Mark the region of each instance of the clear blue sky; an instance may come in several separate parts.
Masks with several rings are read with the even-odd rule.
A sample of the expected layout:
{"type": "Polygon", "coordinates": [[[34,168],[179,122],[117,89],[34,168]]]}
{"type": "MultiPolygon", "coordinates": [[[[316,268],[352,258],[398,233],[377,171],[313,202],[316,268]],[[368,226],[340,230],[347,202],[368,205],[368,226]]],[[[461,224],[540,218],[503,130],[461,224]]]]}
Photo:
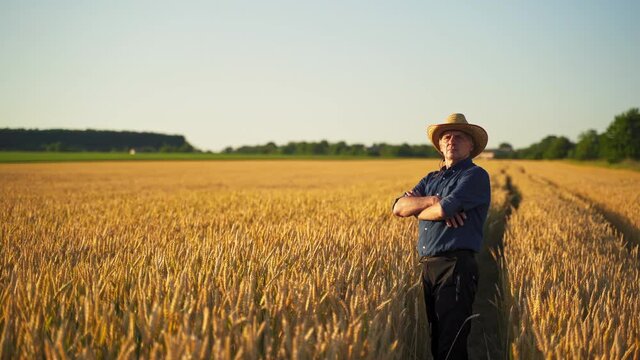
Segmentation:
{"type": "Polygon", "coordinates": [[[506,141],[520,148],[551,134],[563,135],[575,140],[580,132],[590,128],[603,132],[616,114],[640,105],[640,1],[485,1],[479,2],[437,1],[175,1],[4,1],[0,2],[0,127],[99,129],[150,131],[183,134],[195,146],[216,151],[228,146],[291,141],[344,140],[350,142],[426,143],[425,126],[443,120],[450,112],[463,112],[470,121],[488,129],[490,148],[506,141]]]}

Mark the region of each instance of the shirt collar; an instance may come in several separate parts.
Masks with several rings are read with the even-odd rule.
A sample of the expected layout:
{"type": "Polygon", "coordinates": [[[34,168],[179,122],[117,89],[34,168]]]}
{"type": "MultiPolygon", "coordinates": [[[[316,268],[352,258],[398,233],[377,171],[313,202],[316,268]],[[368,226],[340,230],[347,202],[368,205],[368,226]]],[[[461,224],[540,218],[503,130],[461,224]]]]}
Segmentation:
{"type": "Polygon", "coordinates": [[[448,169],[444,165],[441,169],[441,171],[447,171],[445,170],[453,171],[453,172],[465,169],[469,167],[473,164],[471,157],[468,157],[453,165],[452,167],[448,169]]]}

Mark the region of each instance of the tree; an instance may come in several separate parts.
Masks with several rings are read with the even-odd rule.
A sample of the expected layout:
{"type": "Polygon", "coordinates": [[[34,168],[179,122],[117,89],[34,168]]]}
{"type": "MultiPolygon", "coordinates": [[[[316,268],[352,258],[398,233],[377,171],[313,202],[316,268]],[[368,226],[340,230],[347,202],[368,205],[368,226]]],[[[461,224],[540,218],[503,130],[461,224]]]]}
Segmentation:
{"type": "Polygon", "coordinates": [[[383,143],[382,145],[381,143],[379,150],[380,156],[385,157],[396,157],[398,154],[398,147],[390,144],[383,143]]]}
{"type": "Polygon", "coordinates": [[[580,134],[578,138],[578,142],[576,145],[573,157],[580,160],[585,160],[594,159],[598,158],[599,152],[599,137],[596,131],[591,129],[580,134]]]}
{"type": "Polygon", "coordinates": [[[262,151],[260,151],[264,154],[274,154],[278,152],[278,146],[273,142],[268,142],[267,144],[262,147],[262,151]]]}
{"type": "Polygon", "coordinates": [[[402,143],[398,149],[397,154],[397,155],[401,157],[412,157],[413,155],[413,151],[412,147],[408,144],[407,143],[402,143]]]}
{"type": "Polygon", "coordinates": [[[515,154],[515,152],[511,144],[506,142],[502,142],[498,147],[495,152],[494,156],[499,159],[514,158],[515,154]]]}
{"type": "Polygon", "coordinates": [[[297,146],[295,142],[288,142],[288,143],[280,148],[281,153],[287,155],[291,155],[296,153],[296,150],[297,146]]]}
{"type": "Polygon", "coordinates": [[[544,138],[538,143],[535,143],[526,148],[517,151],[517,157],[527,159],[542,159],[545,151],[550,145],[557,137],[552,135],[544,138]]]}
{"type": "Polygon", "coordinates": [[[429,145],[414,145],[413,148],[413,155],[416,157],[421,157],[438,158],[440,155],[435,149],[433,146],[429,145]]]}
{"type": "Polygon", "coordinates": [[[363,156],[367,155],[367,153],[366,148],[364,144],[353,144],[351,147],[351,155],[358,156],[363,156]]]}
{"type": "Polygon", "coordinates": [[[505,152],[506,152],[510,153],[514,151],[514,150],[511,144],[509,143],[504,142],[499,145],[498,150],[505,152]]]}
{"type": "Polygon", "coordinates": [[[543,152],[543,159],[559,159],[566,158],[569,152],[575,145],[567,138],[562,136],[560,137],[554,137],[548,144],[543,152]]]}
{"type": "Polygon", "coordinates": [[[309,143],[302,141],[304,142],[297,142],[296,145],[295,154],[300,155],[307,155],[311,153],[310,148],[310,144],[307,144],[309,143]]]}
{"type": "Polygon", "coordinates": [[[535,143],[524,149],[518,150],[516,154],[518,158],[535,159],[557,159],[566,158],[570,151],[573,149],[574,145],[570,140],[563,136],[559,137],[554,135],[550,135],[542,139],[539,143],[535,143]]]}
{"type": "Polygon", "coordinates": [[[378,157],[381,155],[381,151],[382,147],[384,147],[385,144],[384,143],[380,144],[374,143],[373,145],[366,148],[367,154],[367,156],[374,157],[378,157]]]}
{"type": "Polygon", "coordinates": [[[633,108],[624,113],[617,115],[614,120],[609,126],[604,134],[602,135],[601,150],[600,154],[610,162],[614,162],[619,161],[625,158],[640,159],[640,114],[638,108],[633,108]]]}
{"type": "Polygon", "coordinates": [[[327,141],[323,140],[318,143],[314,142],[313,144],[312,142],[312,153],[315,155],[327,155],[329,152],[329,145],[327,141]]]}
{"type": "Polygon", "coordinates": [[[340,142],[334,144],[330,144],[329,149],[329,154],[334,155],[339,155],[344,154],[349,151],[348,150],[348,146],[345,141],[338,141],[340,142]]]}
{"type": "Polygon", "coordinates": [[[193,146],[188,143],[184,143],[180,145],[177,150],[179,152],[196,152],[196,150],[193,146]]]}
{"type": "Polygon", "coordinates": [[[50,152],[58,152],[63,151],[64,147],[61,142],[56,142],[52,143],[43,145],[45,151],[50,152]]]}

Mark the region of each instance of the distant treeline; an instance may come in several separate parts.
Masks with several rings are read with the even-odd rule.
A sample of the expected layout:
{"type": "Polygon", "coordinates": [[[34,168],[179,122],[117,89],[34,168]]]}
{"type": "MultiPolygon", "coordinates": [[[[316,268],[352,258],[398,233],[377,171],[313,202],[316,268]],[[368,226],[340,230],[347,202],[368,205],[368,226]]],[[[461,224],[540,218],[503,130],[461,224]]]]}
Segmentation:
{"type": "MultiPolygon", "coordinates": [[[[50,151],[54,152],[77,151],[124,152],[134,149],[138,152],[201,152],[186,141],[184,136],[143,132],[88,130],[67,130],[59,129],[45,130],[0,128],[0,150],[25,151],[50,151]]],[[[632,108],[626,112],[616,116],[605,132],[600,134],[593,130],[588,130],[580,134],[576,144],[564,136],[549,136],[526,148],[514,150],[510,143],[501,143],[498,148],[485,150],[497,158],[546,159],[561,159],[570,158],[582,160],[605,159],[611,163],[626,159],[640,160],[640,114],[638,108],[632,108]]],[[[368,146],[361,144],[348,144],[343,141],[333,143],[323,140],[318,142],[292,142],[279,146],[273,142],[256,146],[227,147],[221,152],[226,154],[305,155],[352,156],[418,158],[439,158],[440,156],[431,144],[412,145],[405,143],[398,145],[379,143],[368,146]]]]}
{"type": "Polygon", "coordinates": [[[581,160],[587,160],[604,159],[610,162],[616,162],[626,159],[640,160],[640,114],[638,108],[632,108],[626,112],[616,116],[605,132],[600,134],[591,129],[580,134],[577,144],[564,137],[549,136],[526,148],[517,150],[513,155],[518,158],[531,159],[558,159],[571,158],[581,160]]]}
{"type": "Polygon", "coordinates": [[[145,132],[90,130],[75,130],[53,129],[48,130],[26,129],[13,129],[5,128],[0,130],[0,150],[23,151],[41,151],[64,152],[89,151],[104,152],[126,152],[133,149],[137,152],[193,152],[198,151],[181,135],[169,135],[145,132]]]}
{"type": "Polygon", "coordinates": [[[272,142],[263,145],[247,146],[242,146],[237,148],[227,147],[221,152],[229,154],[233,153],[240,154],[267,154],[290,155],[321,155],[344,156],[361,156],[384,157],[438,157],[439,155],[433,147],[429,145],[411,145],[407,144],[397,145],[392,145],[384,143],[374,144],[370,147],[363,144],[348,144],[343,141],[332,143],[323,140],[318,142],[290,142],[284,145],[279,146],[272,142]]]}
{"type": "MultiPolygon", "coordinates": [[[[497,149],[487,149],[496,158],[533,159],[561,159],[570,158],[582,160],[605,159],[612,163],[625,159],[640,160],[640,116],[638,108],[633,108],[628,111],[617,116],[604,133],[599,134],[594,130],[587,130],[580,135],[577,143],[572,142],[564,136],[547,136],[539,142],[526,148],[514,150],[510,143],[501,143],[497,149]]],[[[330,143],[324,140],[319,142],[290,142],[285,145],[279,146],[271,141],[265,145],[243,146],[237,148],[227,147],[221,153],[252,154],[309,155],[330,155],[339,156],[343,155],[381,157],[405,157],[436,158],[441,157],[431,145],[411,145],[407,144],[395,145],[380,143],[367,146],[360,144],[348,144],[343,141],[335,143],[330,143]]]]}
{"type": "MultiPolygon", "coordinates": [[[[412,145],[405,143],[398,145],[383,143],[376,143],[370,146],[359,144],[348,144],[343,141],[332,143],[323,140],[319,142],[290,142],[285,145],[279,146],[272,142],[263,145],[247,146],[242,146],[237,148],[227,147],[221,152],[228,154],[245,154],[249,155],[258,154],[289,155],[318,155],[341,156],[354,156],[414,158],[440,158],[441,156],[431,144],[412,145]]],[[[493,153],[495,158],[514,158],[514,152],[510,144],[506,143],[502,143],[498,149],[492,150],[488,150],[493,153]]]]}

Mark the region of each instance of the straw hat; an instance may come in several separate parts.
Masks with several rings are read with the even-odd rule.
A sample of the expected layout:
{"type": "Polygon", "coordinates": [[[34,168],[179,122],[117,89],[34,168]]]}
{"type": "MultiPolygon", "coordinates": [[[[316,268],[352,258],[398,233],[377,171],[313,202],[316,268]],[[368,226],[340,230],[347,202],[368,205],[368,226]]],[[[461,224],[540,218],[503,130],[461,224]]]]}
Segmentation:
{"type": "Polygon", "coordinates": [[[480,154],[483,151],[487,144],[488,138],[487,132],[480,126],[468,123],[464,115],[459,113],[455,113],[448,116],[444,123],[441,124],[431,125],[427,128],[427,133],[428,137],[438,152],[442,155],[442,152],[439,147],[439,139],[444,131],[455,130],[464,132],[470,136],[473,140],[474,145],[470,157],[473,158],[480,154]]]}

